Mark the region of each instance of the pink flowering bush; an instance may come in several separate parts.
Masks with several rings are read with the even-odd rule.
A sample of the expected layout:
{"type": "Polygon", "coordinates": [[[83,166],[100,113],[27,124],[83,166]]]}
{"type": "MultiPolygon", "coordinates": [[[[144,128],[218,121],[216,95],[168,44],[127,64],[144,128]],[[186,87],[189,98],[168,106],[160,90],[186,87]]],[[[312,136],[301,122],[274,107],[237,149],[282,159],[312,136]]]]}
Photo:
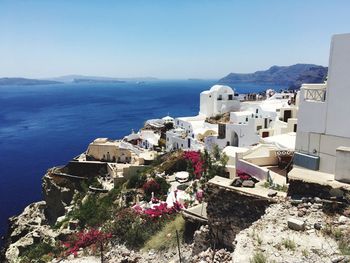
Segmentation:
{"type": "Polygon", "coordinates": [[[186,159],[189,163],[190,165],[193,169],[193,173],[196,179],[200,179],[202,176],[203,170],[203,166],[204,162],[199,151],[185,151],[184,154],[184,159],[186,159]]]}
{"type": "Polygon", "coordinates": [[[144,185],[142,187],[144,191],[146,196],[151,196],[152,192],[155,194],[157,194],[160,190],[160,185],[153,179],[151,179],[144,183],[144,185]]]}
{"type": "Polygon", "coordinates": [[[176,201],[173,205],[172,207],[168,207],[167,202],[162,202],[158,204],[160,205],[155,205],[151,208],[143,209],[140,206],[136,205],[133,208],[135,212],[141,215],[145,215],[153,219],[158,219],[162,217],[166,217],[180,211],[183,207],[180,203],[176,201]]]}
{"type": "Polygon", "coordinates": [[[100,244],[105,242],[109,239],[112,238],[112,234],[108,233],[105,233],[99,230],[92,228],[91,229],[84,231],[79,232],[73,236],[72,240],[63,244],[66,248],[67,249],[66,254],[67,255],[74,254],[72,255],[77,256],[77,252],[78,252],[80,248],[85,248],[93,245],[100,244]]]}
{"type": "Polygon", "coordinates": [[[246,180],[250,180],[251,178],[251,176],[247,174],[246,173],[239,170],[237,170],[236,173],[239,178],[244,181],[246,180]]]}

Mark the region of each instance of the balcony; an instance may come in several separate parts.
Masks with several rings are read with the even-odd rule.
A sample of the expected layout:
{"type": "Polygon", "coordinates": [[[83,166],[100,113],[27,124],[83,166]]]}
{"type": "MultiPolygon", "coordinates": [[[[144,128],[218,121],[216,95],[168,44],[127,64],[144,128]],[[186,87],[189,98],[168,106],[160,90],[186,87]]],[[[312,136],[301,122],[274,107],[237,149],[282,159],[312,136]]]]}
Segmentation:
{"type": "Polygon", "coordinates": [[[325,102],[326,98],[326,85],[324,84],[307,84],[302,86],[302,90],[304,91],[304,100],[308,101],[319,102],[325,102]]]}

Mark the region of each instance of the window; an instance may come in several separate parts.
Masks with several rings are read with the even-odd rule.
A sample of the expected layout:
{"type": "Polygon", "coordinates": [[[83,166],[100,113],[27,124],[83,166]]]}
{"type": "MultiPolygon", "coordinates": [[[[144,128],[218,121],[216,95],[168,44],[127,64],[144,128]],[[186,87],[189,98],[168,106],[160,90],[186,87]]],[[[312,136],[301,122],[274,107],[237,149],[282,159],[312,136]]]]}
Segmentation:
{"type": "Polygon", "coordinates": [[[297,132],[297,124],[294,124],[293,131],[296,132],[297,132]]]}
{"type": "Polygon", "coordinates": [[[262,130],[262,126],[260,125],[257,126],[257,130],[258,132],[261,128],[262,130]]]}
{"type": "Polygon", "coordinates": [[[256,113],[258,114],[258,109],[256,109],[256,113]]]}
{"type": "Polygon", "coordinates": [[[248,117],[246,117],[246,122],[248,122],[248,117]]]}
{"type": "Polygon", "coordinates": [[[228,100],[233,100],[233,95],[231,94],[228,95],[228,100]]]}
{"type": "Polygon", "coordinates": [[[218,128],[218,139],[224,139],[226,136],[226,124],[222,123],[219,123],[218,128]]]}
{"type": "Polygon", "coordinates": [[[263,132],[262,133],[262,138],[269,137],[269,132],[267,131],[263,132]]]}

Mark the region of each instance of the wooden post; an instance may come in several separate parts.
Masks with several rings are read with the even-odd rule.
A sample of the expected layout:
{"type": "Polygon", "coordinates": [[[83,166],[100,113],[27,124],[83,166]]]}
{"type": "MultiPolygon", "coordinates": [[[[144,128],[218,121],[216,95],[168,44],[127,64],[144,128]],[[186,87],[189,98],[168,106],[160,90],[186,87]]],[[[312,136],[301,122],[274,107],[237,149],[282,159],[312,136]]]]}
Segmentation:
{"type": "Polygon", "coordinates": [[[181,259],[180,244],[178,232],[178,230],[176,230],[177,243],[178,247],[179,257],[179,262],[181,263],[182,262],[181,259]]]}
{"type": "Polygon", "coordinates": [[[101,263],[104,263],[103,254],[103,242],[101,239],[100,246],[101,259],[101,263]]]}

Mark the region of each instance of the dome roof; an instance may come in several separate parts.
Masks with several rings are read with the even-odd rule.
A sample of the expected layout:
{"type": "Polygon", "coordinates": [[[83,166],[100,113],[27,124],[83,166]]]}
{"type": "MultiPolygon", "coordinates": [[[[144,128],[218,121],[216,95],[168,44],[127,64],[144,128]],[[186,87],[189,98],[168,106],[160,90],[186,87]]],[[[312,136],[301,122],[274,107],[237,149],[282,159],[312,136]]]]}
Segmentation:
{"type": "Polygon", "coordinates": [[[210,88],[210,92],[216,92],[214,91],[218,92],[216,91],[226,90],[230,92],[233,92],[233,89],[230,87],[226,85],[215,85],[210,88]]]}

